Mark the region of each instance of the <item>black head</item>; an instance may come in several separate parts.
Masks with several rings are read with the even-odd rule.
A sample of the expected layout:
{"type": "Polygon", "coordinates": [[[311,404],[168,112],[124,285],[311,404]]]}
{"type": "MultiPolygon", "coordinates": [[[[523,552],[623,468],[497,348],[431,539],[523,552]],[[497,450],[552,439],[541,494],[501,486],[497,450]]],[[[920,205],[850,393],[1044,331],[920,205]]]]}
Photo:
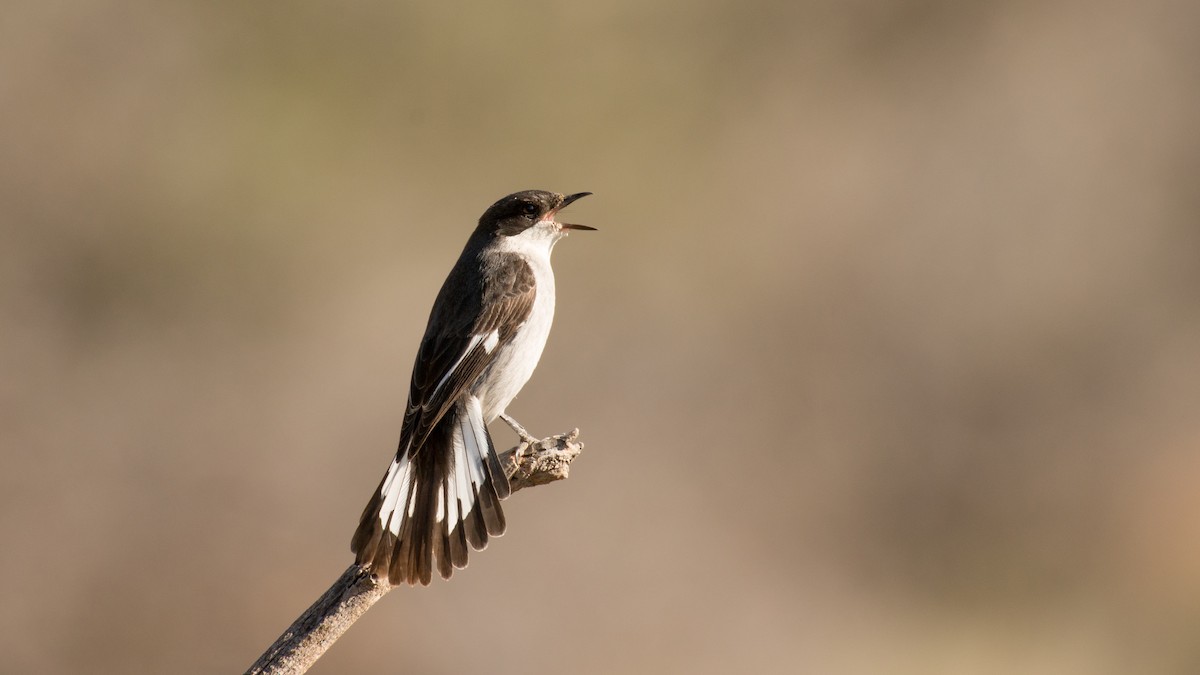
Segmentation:
{"type": "MultiPolygon", "coordinates": [[[[487,209],[480,219],[478,227],[493,234],[505,236],[512,236],[525,231],[536,224],[543,221],[555,222],[554,217],[557,212],[576,200],[592,193],[585,192],[566,195],[540,190],[527,190],[509,195],[501,199],[487,209]]],[[[561,229],[595,230],[587,226],[563,223],[554,223],[561,229]]]]}

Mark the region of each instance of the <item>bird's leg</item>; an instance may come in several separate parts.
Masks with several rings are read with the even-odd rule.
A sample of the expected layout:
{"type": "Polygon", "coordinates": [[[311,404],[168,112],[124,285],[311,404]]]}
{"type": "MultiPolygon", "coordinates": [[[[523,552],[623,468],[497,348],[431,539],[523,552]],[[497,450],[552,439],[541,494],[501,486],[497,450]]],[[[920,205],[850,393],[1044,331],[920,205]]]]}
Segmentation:
{"type": "Polygon", "coordinates": [[[532,447],[538,442],[538,439],[533,438],[522,425],[506,413],[502,413],[498,416],[517,433],[521,441],[532,447]]]}

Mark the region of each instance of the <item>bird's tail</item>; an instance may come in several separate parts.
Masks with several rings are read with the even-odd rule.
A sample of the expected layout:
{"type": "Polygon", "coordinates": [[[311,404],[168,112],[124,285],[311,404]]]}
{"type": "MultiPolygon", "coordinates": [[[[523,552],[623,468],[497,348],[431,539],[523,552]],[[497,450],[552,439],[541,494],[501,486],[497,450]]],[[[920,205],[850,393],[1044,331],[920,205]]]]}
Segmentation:
{"type": "Polygon", "coordinates": [[[469,548],[484,550],[490,538],[504,533],[506,523],[498,500],[506,498],[511,490],[484,421],[480,400],[469,396],[442,419],[419,449],[401,449],[363,512],[351,545],[359,565],[369,565],[376,578],[387,577],[390,583],[430,584],[434,564],[443,578],[449,578],[455,569],[466,567],[469,548]]]}

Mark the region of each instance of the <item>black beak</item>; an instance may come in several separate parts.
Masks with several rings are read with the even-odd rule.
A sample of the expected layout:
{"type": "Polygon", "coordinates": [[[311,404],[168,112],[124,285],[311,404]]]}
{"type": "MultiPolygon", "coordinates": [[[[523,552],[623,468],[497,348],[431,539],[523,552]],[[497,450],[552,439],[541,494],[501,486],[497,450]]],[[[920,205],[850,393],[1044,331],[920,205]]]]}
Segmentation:
{"type": "MultiPolygon", "coordinates": [[[[581,198],[591,195],[593,193],[587,192],[581,192],[565,196],[560,206],[555,210],[556,212],[562,209],[581,198]]],[[[562,223],[561,226],[563,229],[567,229],[589,231],[594,231],[598,228],[583,225],[567,223],[562,223]]]]}
{"type": "Polygon", "coordinates": [[[581,192],[565,196],[557,210],[561,210],[575,201],[581,198],[591,195],[593,193],[587,192],[581,192]]]}

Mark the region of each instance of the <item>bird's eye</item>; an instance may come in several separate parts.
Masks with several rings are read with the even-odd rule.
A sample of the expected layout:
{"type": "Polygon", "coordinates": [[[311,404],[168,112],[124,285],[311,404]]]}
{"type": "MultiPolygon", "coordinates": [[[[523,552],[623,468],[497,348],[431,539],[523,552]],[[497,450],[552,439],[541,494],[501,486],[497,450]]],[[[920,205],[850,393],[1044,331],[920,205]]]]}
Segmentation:
{"type": "Polygon", "coordinates": [[[522,205],[521,210],[524,215],[528,216],[532,216],[537,214],[539,209],[536,204],[527,202],[522,205]]]}

